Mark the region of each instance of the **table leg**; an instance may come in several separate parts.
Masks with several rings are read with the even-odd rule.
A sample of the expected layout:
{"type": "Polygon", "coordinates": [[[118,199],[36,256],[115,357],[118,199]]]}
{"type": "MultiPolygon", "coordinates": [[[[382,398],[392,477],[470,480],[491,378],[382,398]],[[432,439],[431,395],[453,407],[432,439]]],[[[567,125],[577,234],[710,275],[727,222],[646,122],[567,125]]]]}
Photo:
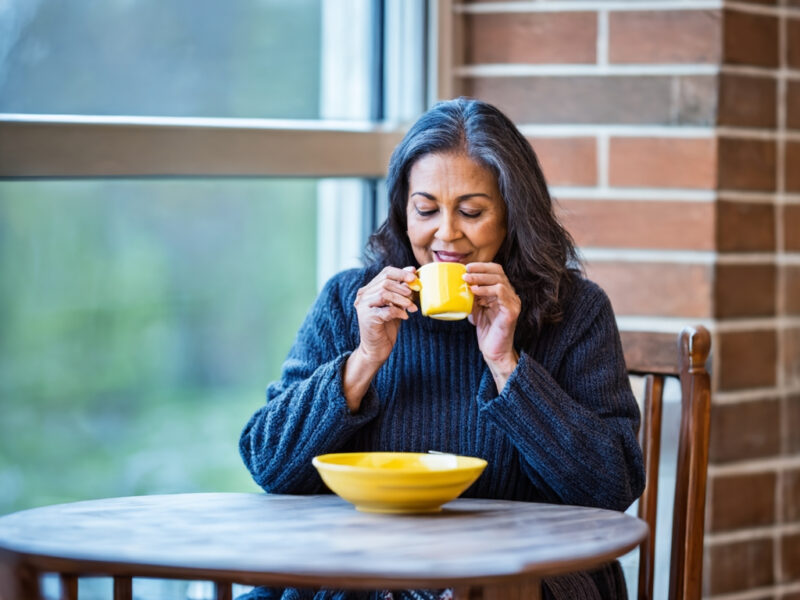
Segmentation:
{"type": "Polygon", "coordinates": [[[0,563],[0,599],[5,600],[30,599],[34,599],[38,600],[42,597],[39,583],[39,577],[37,572],[29,567],[16,564],[0,563]]]}
{"type": "Polygon", "coordinates": [[[462,586],[462,587],[453,587],[453,600],[482,600],[482,587],[476,587],[462,586]]]}
{"type": "Polygon", "coordinates": [[[512,583],[492,584],[483,586],[482,591],[481,600],[541,600],[541,580],[537,578],[530,578],[518,582],[512,583]]]}
{"type": "Polygon", "coordinates": [[[60,577],[61,591],[60,600],[78,600],[78,578],[76,575],[68,574],[61,574],[60,577]]]}

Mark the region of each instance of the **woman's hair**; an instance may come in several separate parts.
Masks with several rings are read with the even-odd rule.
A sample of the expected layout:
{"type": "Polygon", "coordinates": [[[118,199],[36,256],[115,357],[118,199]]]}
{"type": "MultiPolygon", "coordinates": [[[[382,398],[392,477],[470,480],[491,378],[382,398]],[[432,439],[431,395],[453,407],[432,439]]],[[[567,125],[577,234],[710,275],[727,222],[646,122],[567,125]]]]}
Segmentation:
{"type": "Polygon", "coordinates": [[[558,322],[562,316],[561,299],[579,263],[572,239],[556,218],[544,176],[533,149],[511,121],[495,107],[479,100],[459,98],[438,103],[414,124],[394,151],[389,162],[387,181],[389,207],[387,219],[370,238],[366,250],[367,262],[374,266],[392,265],[396,266],[417,265],[407,234],[407,209],[409,172],[416,161],[430,153],[463,152],[494,175],[506,207],[506,237],[494,261],[502,265],[512,285],[522,301],[522,311],[518,324],[519,342],[524,342],[546,322],[558,322]]]}

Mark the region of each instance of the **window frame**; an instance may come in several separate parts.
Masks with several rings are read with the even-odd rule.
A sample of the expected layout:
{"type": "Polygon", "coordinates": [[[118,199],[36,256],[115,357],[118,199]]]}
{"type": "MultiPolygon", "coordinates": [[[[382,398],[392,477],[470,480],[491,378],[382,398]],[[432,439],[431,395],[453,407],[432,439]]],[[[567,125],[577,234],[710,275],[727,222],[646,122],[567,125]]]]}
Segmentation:
{"type": "Polygon", "coordinates": [[[367,122],[304,121],[244,119],[9,114],[0,114],[0,178],[131,177],[263,176],[268,177],[383,177],[391,150],[402,136],[402,128],[367,122]]]}
{"type": "Polygon", "coordinates": [[[428,68],[423,51],[431,38],[428,28],[438,0],[421,0],[417,10],[409,10],[410,3],[399,0],[362,0],[367,11],[382,22],[376,43],[383,65],[369,67],[381,74],[372,103],[362,121],[223,118],[204,118],[0,113],[0,179],[22,178],[207,176],[320,177],[351,177],[378,179],[384,177],[391,152],[406,130],[408,121],[416,117],[425,107],[428,68]],[[418,49],[409,50],[408,35],[419,35],[418,49]],[[415,78],[412,65],[416,60],[423,70],[415,78]]]}

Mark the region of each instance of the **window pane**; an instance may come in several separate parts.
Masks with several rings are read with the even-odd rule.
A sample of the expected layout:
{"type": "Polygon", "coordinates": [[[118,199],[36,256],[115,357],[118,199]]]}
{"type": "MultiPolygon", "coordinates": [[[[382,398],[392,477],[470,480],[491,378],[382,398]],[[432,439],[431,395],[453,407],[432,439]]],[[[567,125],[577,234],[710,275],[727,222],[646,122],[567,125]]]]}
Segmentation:
{"type": "MultiPolygon", "coordinates": [[[[222,117],[319,118],[322,104],[363,105],[369,86],[366,48],[371,35],[371,21],[366,0],[338,2],[326,12],[348,23],[348,35],[331,41],[331,17],[323,14],[326,0],[230,0],[223,2],[198,2],[194,0],[104,0],[100,2],[66,2],[58,0],[8,0],[0,3],[0,112],[23,113],[143,115],[222,117]],[[331,57],[348,56],[350,79],[322,87],[331,57]],[[334,53],[324,46],[335,43],[334,53]]],[[[369,115],[327,114],[328,118],[364,118],[369,115]]]]}
{"type": "Polygon", "coordinates": [[[82,498],[165,492],[256,490],[238,456],[238,434],[251,413],[263,403],[265,387],[275,376],[316,293],[317,182],[312,180],[247,180],[25,181],[0,183],[0,407],[0,514],[31,506],[82,498]]]}

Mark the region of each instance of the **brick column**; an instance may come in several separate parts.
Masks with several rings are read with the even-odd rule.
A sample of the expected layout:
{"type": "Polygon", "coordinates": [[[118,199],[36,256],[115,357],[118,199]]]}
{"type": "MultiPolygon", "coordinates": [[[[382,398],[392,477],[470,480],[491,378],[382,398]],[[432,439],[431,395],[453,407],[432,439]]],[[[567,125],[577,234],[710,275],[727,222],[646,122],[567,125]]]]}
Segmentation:
{"type": "Polygon", "coordinates": [[[733,600],[800,599],[800,0],[539,1],[535,2],[465,2],[452,7],[462,45],[452,53],[464,60],[453,68],[453,88],[497,104],[515,120],[536,148],[565,222],[583,251],[588,274],[610,294],[622,329],[657,335],[677,333],[684,324],[705,323],[712,331],[714,396],[704,586],[707,597],[733,600]]]}

